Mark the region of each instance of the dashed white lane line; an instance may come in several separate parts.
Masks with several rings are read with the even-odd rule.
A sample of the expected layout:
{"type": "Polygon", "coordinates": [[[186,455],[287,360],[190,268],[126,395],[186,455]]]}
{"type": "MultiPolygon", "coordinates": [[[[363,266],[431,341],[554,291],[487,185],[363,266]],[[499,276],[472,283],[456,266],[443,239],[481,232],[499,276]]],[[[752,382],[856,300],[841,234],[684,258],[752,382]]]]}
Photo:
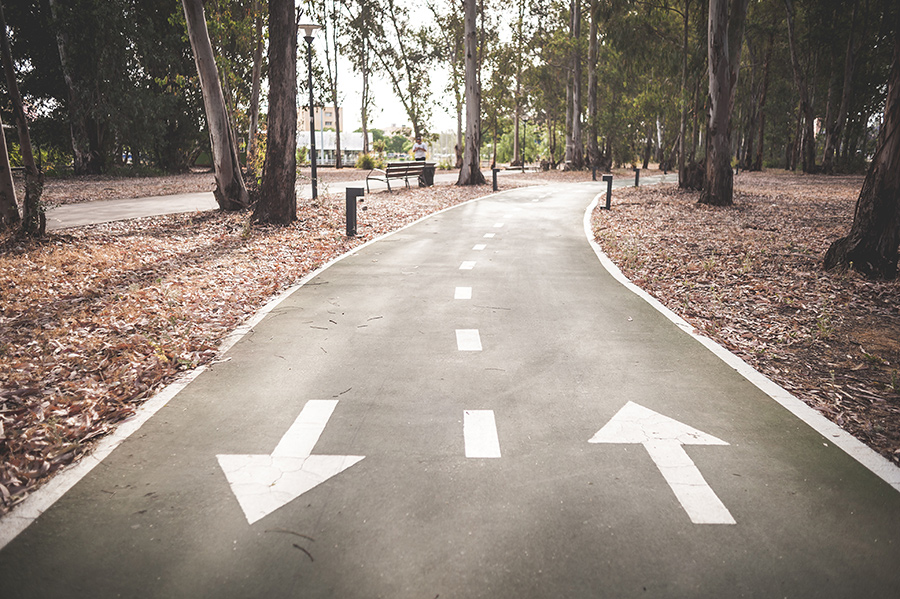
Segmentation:
{"type": "Polygon", "coordinates": [[[472,270],[474,267],[476,263],[475,261],[465,261],[460,265],[459,270],[472,270]]]}
{"type": "Polygon", "coordinates": [[[493,224],[494,228],[502,228],[504,225],[504,223],[501,222],[493,224]]]}
{"type": "Polygon", "coordinates": [[[472,287],[456,287],[455,290],[454,299],[461,300],[468,300],[472,298],[472,287]]]}
{"type": "Polygon", "coordinates": [[[486,248],[486,244],[476,244],[472,249],[475,251],[481,251],[485,249],[486,248]]]}
{"type": "Polygon", "coordinates": [[[500,458],[501,454],[494,413],[492,410],[464,410],[464,428],[465,454],[467,458],[500,458]]]}
{"type": "Polygon", "coordinates": [[[484,238],[493,238],[495,237],[495,233],[486,233],[484,236],[484,238]]]}
{"type": "Polygon", "coordinates": [[[482,346],[478,329],[457,329],[456,332],[458,351],[482,351],[482,346]]]}

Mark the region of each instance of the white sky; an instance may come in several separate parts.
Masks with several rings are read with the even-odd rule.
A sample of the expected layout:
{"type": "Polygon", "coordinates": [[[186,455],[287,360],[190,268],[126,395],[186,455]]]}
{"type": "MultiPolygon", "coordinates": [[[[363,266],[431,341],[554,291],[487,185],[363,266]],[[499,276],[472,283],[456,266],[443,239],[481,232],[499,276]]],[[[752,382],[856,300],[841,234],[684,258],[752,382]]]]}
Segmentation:
{"type": "MultiPolygon", "coordinates": [[[[378,75],[369,76],[370,93],[374,106],[370,111],[369,127],[383,129],[394,126],[412,125],[401,103],[394,94],[390,81],[378,75]]],[[[343,122],[345,131],[354,131],[361,126],[360,112],[361,104],[362,80],[353,70],[348,59],[339,57],[338,87],[342,102],[343,122]]],[[[445,107],[452,105],[444,97],[445,93],[444,89],[448,76],[447,69],[441,66],[436,66],[431,69],[431,89],[432,118],[425,124],[431,133],[456,132],[456,115],[454,109],[445,107]]],[[[430,19],[430,13],[425,4],[414,0],[398,0],[408,2],[411,13],[411,25],[418,25],[417,19],[430,19]]],[[[317,55],[324,58],[324,43],[320,30],[313,41],[317,55]]],[[[306,77],[305,61],[298,60],[298,77],[306,77]]],[[[304,44],[301,33],[298,49],[302,59],[304,44]]]]}

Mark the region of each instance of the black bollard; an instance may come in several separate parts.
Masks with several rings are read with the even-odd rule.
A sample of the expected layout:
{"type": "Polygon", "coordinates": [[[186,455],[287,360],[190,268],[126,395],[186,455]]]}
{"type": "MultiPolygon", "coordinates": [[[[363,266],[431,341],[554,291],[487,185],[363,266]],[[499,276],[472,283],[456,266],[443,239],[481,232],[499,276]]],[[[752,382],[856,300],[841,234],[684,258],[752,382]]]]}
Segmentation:
{"type": "Polygon", "coordinates": [[[596,167],[592,167],[592,180],[594,181],[598,180],[597,179],[596,175],[597,171],[596,167]]]}
{"type": "Polygon", "coordinates": [[[492,168],[492,189],[494,192],[498,191],[498,178],[497,180],[499,168],[492,168]]]}
{"type": "Polygon", "coordinates": [[[607,183],[606,199],[606,203],[605,210],[611,210],[611,192],[613,177],[610,173],[609,175],[603,175],[601,179],[607,183]]]}
{"type": "Polygon", "coordinates": [[[346,188],[346,233],[349,238],[357,234],[357,198],[364,196],[365,188],[346,188]]]}
{"type": "Polygon", "coordinates": [[[639,186],[640,170],[642,169],[638,168],[635,168],[635,181],[634,185],[635,187],[639,186]]]}

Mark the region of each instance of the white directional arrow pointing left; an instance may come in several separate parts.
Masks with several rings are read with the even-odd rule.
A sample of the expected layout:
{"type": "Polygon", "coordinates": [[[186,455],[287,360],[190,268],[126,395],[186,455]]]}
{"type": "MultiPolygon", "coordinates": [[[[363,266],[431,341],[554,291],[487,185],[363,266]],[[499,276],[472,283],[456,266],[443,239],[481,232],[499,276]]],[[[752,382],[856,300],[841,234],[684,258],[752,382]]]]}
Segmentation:
{"type": "Polygon", "coordinates": [[[613,418],[590,439],[590,443],[642,444],[646,449],[693,523],[702,524],[735,524],[733,517],[702,476],[694,463],[683,449],[681,445],[728,445],[728,443],[629,401],[613,418]]]}
{"type": "Polygon", "coordinates": [[[219,463],[249,523],[252,524],[318,485],[362,460],[365,456],[310,455],[337,404],[338,400],[310,400],[270,455],[217,455],[219,463]]]}

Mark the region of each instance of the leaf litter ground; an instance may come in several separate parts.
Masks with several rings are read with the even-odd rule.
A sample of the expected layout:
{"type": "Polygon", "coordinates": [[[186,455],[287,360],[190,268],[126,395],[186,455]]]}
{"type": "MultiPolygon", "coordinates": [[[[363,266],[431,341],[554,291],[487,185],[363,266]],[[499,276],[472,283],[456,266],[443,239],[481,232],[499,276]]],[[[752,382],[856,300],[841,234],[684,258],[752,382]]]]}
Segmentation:
{"type": "Polygon", "coordinates": [[[831,242],[847,233],[863,178],[798,175],[776,171],[740,174],[735,180],[735,206],[724,209],[698,205],[698,193],[680,190],[674,185],[634,188],[617,193],[612,212],[596,210],[591,221],[597,241],[624,274],[694,326],[896,464],[900,462],[900,281],[871,282],[852,272],[823,272],[822,259],[831,242]]]}
{"type": "MultiPolygon", "coordinates": [[[[488,193],[489,187],[440,187],[369,195],[359,217],[359,236],[349,240],[344,234],[343,200],[334,197],[300,205],[297,222],[287,227],[251,226],[247,215],[212,212],[139,219],[57,232],[40,241],[25,243],[0,238],[0,512],[4,514],[56,471],[88,452],[95,442],[180,373],[215,360],[224,337],[279,292],[327,262],[358,245],[433,212],[488,193]]],[[[697,206],[696,196],[667,185],[617,191],[613,212],[595,212],[593,222],[598,241],[629,277],[692,323],[887,457],[900,459],[900,374],[900,310],[897,283],[872,283],[851,274],[822,273],[821,258],[830,241],[847,230],[862,178],[801,177],[787,174],[739,175],[734,209],[713,209],[697,206]]],[[[205,190],[212,176],[194,173],[181,179],[68,180],[50,185],[60,202],[205,190]]],[[[543,173],[502,178],[503,187],[590,179],[590,173],[543,173]]],[[[358,177],[356,172],[324,173],[343,179],[358,177]]]]}

